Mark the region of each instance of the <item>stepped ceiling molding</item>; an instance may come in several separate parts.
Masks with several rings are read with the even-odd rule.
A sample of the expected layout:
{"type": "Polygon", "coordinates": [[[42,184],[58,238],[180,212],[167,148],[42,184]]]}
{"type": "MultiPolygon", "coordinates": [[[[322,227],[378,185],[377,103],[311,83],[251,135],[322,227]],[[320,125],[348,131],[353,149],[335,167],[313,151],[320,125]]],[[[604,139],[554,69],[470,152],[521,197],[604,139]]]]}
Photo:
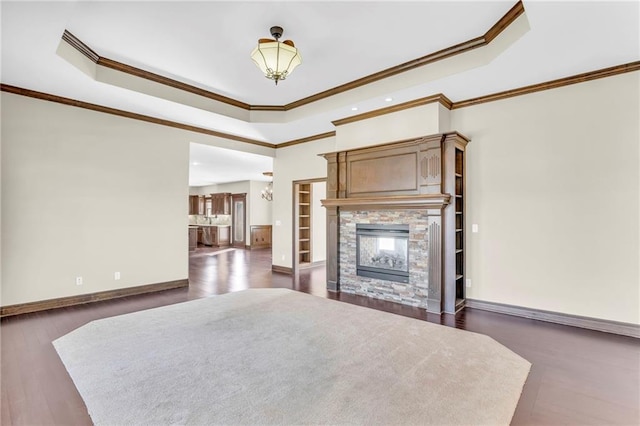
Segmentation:
{"type": "Polygon", "coordinates": [[[281,147],[330,136],[339,124],[434,101],[452,109],[486,101],[492,94],[507,93],[504,97],[525,93],[522,88],[537,87],[543,82],[558,81],[561,86],[567,77],[609,69],[637,70],[640,57],[640,7],[638,2],[516,2],[510,1],[484,2],[361,2],[278,2],[158,1],[2,2],[2,90],[19,93],[22,87],[32,96],[121,115],[266,147],[281,147]],[[277,86],[263,76],[248,56],[268,27],[275,25],[285,27],[284,39],[294,39],[305,61],[290,77],[277,86]]]}

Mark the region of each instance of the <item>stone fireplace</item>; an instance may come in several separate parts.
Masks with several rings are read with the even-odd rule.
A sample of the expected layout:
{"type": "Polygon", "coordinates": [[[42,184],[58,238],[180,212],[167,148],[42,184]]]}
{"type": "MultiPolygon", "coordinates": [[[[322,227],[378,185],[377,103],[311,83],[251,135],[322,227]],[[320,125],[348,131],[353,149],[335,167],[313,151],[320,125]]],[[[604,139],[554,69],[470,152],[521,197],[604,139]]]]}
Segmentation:
{"type": "Polygon", "coordinates": [[[409,225],[399,224],[363,223],[365,222],[356,223],[356,275],[390,281],[405,283],[409,283],[409,225]]]}
{"type": "Polygon", "coordinates": [[[340,215],[340,290],[345,292],[358,294],[426,308],[427,302],[427,241],[426,236],[427,218],[424,211],[416,210],[380,210],[378,211],[343,211],[340,215]],[[364,274],[358,272],[358,225],[367,229],[367,225],[375,225],[379,230],[382,224],[392,227],[406,227],[406,259],[403,270],[407,274],[400,279],[391,279],[374,274],[368,274],[366,268],[364,274]]]}
{"type": "Polygon", "coordinates": [[[329,290],[357,294],[423,308],[436,313],[454,313],[464,306],[463,193],[463,155],[468,139],[457,133],[453,132],[418,139],[322,155],[328,160],[327,199],[321,201],[327,209],[327,286],[329,290]]]}

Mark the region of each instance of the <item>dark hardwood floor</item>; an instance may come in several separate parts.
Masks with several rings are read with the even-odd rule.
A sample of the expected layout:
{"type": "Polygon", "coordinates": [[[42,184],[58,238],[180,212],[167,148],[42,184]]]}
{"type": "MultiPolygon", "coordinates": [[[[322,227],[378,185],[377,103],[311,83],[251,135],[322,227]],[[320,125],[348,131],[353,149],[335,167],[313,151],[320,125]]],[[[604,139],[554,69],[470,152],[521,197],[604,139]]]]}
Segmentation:
{"type": "Polygon", "coordinates": [[[304,270],[297,277],[271,272],[271,253],[266,250],[230,250],[213,254],[210,249],[199,248],[190,258],[189,273],[190,287],[5,318],[1,322],[1,425],[43,425],[48,424],[75,425],[92,424],[83,402],[51,343],[55,339],[92,320],[249,288],[266,287],[283,287],[389,312],[488,335],[530,361],[533,365],[512,422],[516,425],[553,425],[557,424],[596,425],[640,425],[640,342],[636,339],[470,309],[464,311],[455,317],[431,315],[422,310],[387,302],[350,295],[328,293],[325,289],[324,267],[304,270]]]}

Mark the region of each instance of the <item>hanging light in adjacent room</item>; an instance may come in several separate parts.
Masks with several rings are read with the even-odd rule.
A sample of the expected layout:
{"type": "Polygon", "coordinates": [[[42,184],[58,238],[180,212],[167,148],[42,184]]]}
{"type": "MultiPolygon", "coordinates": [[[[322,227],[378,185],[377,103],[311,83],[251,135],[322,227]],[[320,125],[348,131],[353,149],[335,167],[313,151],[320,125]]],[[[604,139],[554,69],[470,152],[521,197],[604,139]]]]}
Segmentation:
{"type": "MultiPolygon", "coordinates": [[[[269,183],[261,192],[262,198],[268,201],[272,201],[273,199],[273,184],[274,183],[270,182],[269,183]]],[[[263,172],[263,175],[271,177],[273,176],[273,172],[263,172]]]]}
{"type": "Polygon", "coordinates": [[[251,58],[265,75],[269,79],[275,80],[276,86],[280,80],[285,80],[302,61],[301,55],[291,39],[283,42],[278,42],[284,31],[282,27],[276,26],[272,26],[270,31],[274,39],[258,39],[258,46],[251,52],[251,58]]]}

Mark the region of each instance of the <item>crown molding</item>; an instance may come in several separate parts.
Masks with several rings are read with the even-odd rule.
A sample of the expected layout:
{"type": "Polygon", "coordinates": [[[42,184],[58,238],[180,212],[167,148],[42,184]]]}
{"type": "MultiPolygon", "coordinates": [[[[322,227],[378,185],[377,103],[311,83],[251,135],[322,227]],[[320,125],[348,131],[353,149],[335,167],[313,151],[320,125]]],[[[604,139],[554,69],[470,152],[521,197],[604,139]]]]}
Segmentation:
{"type": "Polygon", "coordinates": [[[96,64],[108,68],[142,78],[171,87],[201,96],[223,103],[246,110],[250,110],[250,105],[232,98],[221,95],[166,77],[147,71],[110,59],[101,56],[96,64]]]}
{"type": "Polygon", "coordinates": [[[626,73],[640,70],[640,61],[637,61],[629,63],[589,72],[554,80],[496,93],[453,103],[452,109],[462,108],[483,103],[496,101],[512,97],[524,95],[565,86],[613,76],[626,73]]]}
{"type": "Polygon", "coordinates": [[[520,16],[525,12],[523,2],[520,0],[483,35],[429,54],[425,56],[403,63],[315,94],[284,105],[253,105],[166,77],[107,58],[100,56],[87,45],[66,29],[63,34],[62,39],[96,64],[118,71],[191,93],[246,110],[259,111],[288,111],[332,96],[414,69],[487,45],[520,16]]]}
{"type": "Polygon", "coordinates": [[[270,143],[221,132],[181,123],[122,110],[68,98],[13,86],[5,84],[0,84],[0,91],[71,106],[137,120],[179,129],[208,135],[269,148],[275,148],[275,144],[270,143]]]}
{"type": "Polygon", "coordinates": [[[77,50],[94,63],[98,63],[100,56],[93,50],[87,45],[72,34],[72,33],[65,29],[62,36],[62,40],[63,40],[69,44],[77,50]]]}
{"type": "Polygon", "coordinates": [[[248,110],[255,111],[286,111],[285,106],[269,105],[251,105],[248,110]]]}
{"type": "Polygon", "coordinates": [[[452,103],[444,94],[437,94],[426,97],[383,108],[363,113],[356,115],[333,121],[334,126],[338,126],[355,122],[404,110],[432,103],[438,102],[448,109],[451,109],[452,103]]]}
{"type": "Polygon", "coordinates": [[[87,45],[70,32],[65,29],[62,39],[92,61],[98,65],[141,78],[161,84],[204,97],[223,103],[246,110],[250,110],[250,105],[235,99],[225,96],[216,93],[148,71],[104,57],[100,56],[87,45]]]}
{"type": "Polygon", "coordinates": [[[288,141],[276,144],[274,148],[282,148],[292,146],[309,142],[336,136],[336,131],[331,131],[306,137],[288,141]]]}

